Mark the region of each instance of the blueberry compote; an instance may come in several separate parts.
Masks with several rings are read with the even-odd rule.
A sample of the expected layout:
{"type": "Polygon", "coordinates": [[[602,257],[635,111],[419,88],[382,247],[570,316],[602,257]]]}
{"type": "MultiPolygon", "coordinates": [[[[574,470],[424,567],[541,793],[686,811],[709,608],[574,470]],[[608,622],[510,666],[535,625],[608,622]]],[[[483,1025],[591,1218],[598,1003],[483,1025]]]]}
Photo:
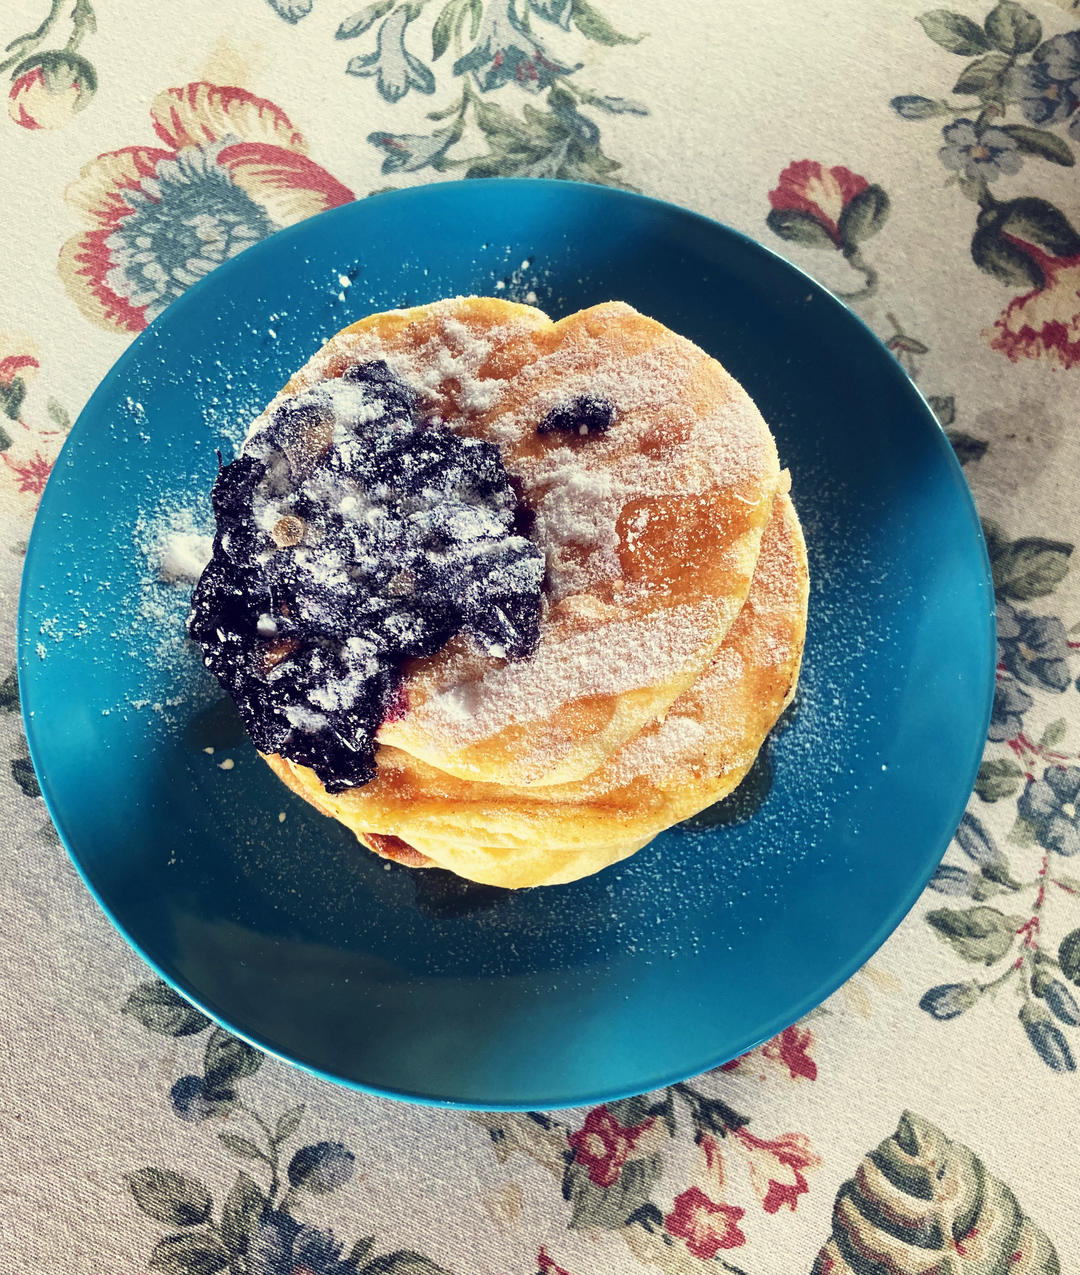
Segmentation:
{"type": "Polygon", "coordinates": [[[382,361],[373,361],[282,402],[235,462],[220,469],[212,494],[217,527],[212,558],[195,589],[188,631],[204,650],[204,662],[235,701],[256,748],[310,766],[331,793],[364,784],[375,776],[375,733],[399,705],[404,662],[436,652],[463,629],[491,655],[513,658],[530,654],[538,643],[544,558],[538,546],[517,532],[528,523],[494,444],[458,435],[422,414],[415,395],[382,361]]]}
{"type": "Polygon", "coordinates": [[[586,436],[604,433],[613,425],[615,413],[614,405],[608,400],[596,394],[583,394],[555,407],[548,412],[537,427],[537,431],[540,435],[556,432],[586,436]]]}

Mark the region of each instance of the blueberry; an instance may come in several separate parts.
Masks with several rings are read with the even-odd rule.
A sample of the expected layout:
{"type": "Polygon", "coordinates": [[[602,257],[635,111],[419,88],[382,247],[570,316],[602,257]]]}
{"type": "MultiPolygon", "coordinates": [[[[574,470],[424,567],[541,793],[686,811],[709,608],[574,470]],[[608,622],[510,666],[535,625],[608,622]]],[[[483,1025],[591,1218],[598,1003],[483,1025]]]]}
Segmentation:
{"type": "Polygon", "coordinates": [[[232,696],[256,747],[313,767],[330,792],[362,784],[375,777],[375,732],[400,701],[403,663],[435,652],[462,629],[493,654],[527,656],[538,643],[544,556],[525,534],[533,520],[507,475],[496,446],[460,436],[421,415],[417,396],[380,361],[371,361],[280,404],[237,461],[221,469],[212,495],[218,524],[213,556],[193,595],[189,632],[203,647],[206,665],[232,696]],[[363,386],[363,411],[358,408],[355,386],[363,386]]]}
{"type": "Polygon", "coordinates": [[[333,415],[331,399],[314,392],[288,400],[278,406],[273,413],[269,427],[265,430],[265,441],[279,450],[286,450],[297,443],[303,441],[306,434],[332,422],[333,415]]]}
{"type": "Polygon", "coordinates": [[[373,360],[361,364],[357,364],[345,370],[341,378],[345,383],[359,383],[377,385],[400,385],[405,388],[402,384],[393,374],[384,360],[373,360]]]}
{"type": "Polygon", "coordinates": [[[233,523],[242,522],[249,519],[254,489],[265,473],[265,466],[259,461],[249,456],[242,456],[229,465],[220,468],[212,493],[212,503],[219,531],[229,529],[233,523]]]}
{"type": "Polygon", "coordinates": [[[613,403],[600,396],[585,393],[557,406],[547,413],[537,428],[537,432],[542,435],[553,432],[581,435],[593,435],[605,432],[613,425],[615,411],[613,403]]]}
{"type": "Polygon", "coordinates": [[[395,376],[383,360],[376,360],[357,365],[346,370],[342,377],[343,382],[354,384],[358,383],[368,387],[371,393],[380,397],[388,408],[396,412],[410,413],[415,406],[417,397],[414,391],[395,376]]]}

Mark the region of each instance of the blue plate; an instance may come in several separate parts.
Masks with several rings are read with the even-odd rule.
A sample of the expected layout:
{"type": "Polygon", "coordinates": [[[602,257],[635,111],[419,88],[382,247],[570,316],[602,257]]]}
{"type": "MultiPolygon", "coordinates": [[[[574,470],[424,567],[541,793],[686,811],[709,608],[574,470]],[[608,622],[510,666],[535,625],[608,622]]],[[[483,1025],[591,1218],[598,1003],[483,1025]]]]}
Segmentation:
{"type": "Polygon", "coordinates": [[[45,492],[28,552],[21,600],[19,674],[32,757],[52,816],[87,885],[127,939],[169,981],[220,1023],[267,1050],[345,1084],[405,1099],[503,1109],[575,1105],[642,1091],[703,1071],[752,1047],[816,1005],[873,953],[914,903],[958,822],[976,773],[992,697],[994,628],[989,568],[970,494],[948,443],[919,394],[880,343],[843,305],[782,259],[730,229],[679,208],[609,188],[546,181],[496,180],[422,186],[355,202],[279,233],[222,266],[179,298],[120,358],[81,414],[45,492]],[[290,795],[231,727],[182,632],[183,601],[152,581],[141,543],[171,507],[190,507],[206,523],[219,446],[229,457],[248,420],[333,332],[369,312],[465,292],[530,299],[556,317],[605,299],[622,298],[713,352],[748,389],[774,430],[807,534],[813,583],[804,673],[798,705],[736,797],[598,876],[567,886],[511,894],[386,864],[357,846],[349,834],[290,795]]]}

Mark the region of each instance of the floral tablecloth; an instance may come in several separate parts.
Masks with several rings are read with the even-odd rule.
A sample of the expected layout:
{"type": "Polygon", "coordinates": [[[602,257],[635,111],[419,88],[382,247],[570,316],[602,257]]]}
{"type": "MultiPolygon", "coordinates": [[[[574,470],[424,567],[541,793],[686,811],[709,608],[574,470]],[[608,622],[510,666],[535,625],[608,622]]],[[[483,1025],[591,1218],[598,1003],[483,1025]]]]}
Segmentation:
{"type": "Polygon", "coordinates": [[[9,116],[0,125],[0,577],[3,828],[0,838],[0,1240],[4,1271],[176,1275],[644,1275],[960,1272],[994,1275],[1080,1271],[1080,573],[1074,563],[1080,468],[1080,0],[958,0],[955,12],[912,0],[377,0],[357,10],[357,0],[8,0],[0,9],[9,116]],[[750,1054],[688,1084],[589,1110],[497,1116],[426,1110],[340,1090],[264,1057],[211,1024],[141,967],[80,885],[41,804],[20,726],[12,640],[20,567],[37,501],[71,421],[124,346],[184,288],[253,241],[319,210],[405,183],[503,174],[564,177],[632,186],[714,215],[788,254],[858,310],[923,389],[950,435],[984,515],[998,592],[999,680],[985,756],[964,822],[923,898],[884,949],[826,1005],[750,1054]]]}

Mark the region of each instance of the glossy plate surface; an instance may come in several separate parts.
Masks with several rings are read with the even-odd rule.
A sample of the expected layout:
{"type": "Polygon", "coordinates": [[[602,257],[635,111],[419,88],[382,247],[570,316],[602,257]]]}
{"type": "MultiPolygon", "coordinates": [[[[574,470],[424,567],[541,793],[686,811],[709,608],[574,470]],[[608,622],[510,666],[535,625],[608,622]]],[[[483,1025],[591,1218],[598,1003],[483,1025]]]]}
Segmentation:
{"type": "Polygon", "coordinates": [[[409,1099],[501,1108],[573,1105],[645,1090],[705,1070],[753,1046],[810,1009],[867,959],[914,903],[960,818],[978,764],[992,695],[994,627],[987,560],[967,486],[934,417],[886,350],[841,304],[775,255],[725,227],[672,206],[604,187],[500,179],[418,187],[350,204],[277,234],[219,268],[177,300],[120,358],[82,413],[46,490],[27,556],[20,617],[20,677],[32,756],[57,827],[90,888],[129,941],[170,981],[224,1025],[277,1054],[349,1084],[409,1099]],[[744,788],[711,816],[667,833],[626,863],[573,885],[512,894],[463,884],[445,874],[388,867],[285,790],[213,705],[217,695],[182,637],[183,602],[158,585],[141,550],[170,509],[192,508],[205,526],[219,446],[229,459],[250,418],[333,332],[369,312],[466,292],[534,300],[555,317],[606,299],[623,299],[698,342],[742,381],[773,428],[807,534],[813,583],[801,699],[744,788]]]}

